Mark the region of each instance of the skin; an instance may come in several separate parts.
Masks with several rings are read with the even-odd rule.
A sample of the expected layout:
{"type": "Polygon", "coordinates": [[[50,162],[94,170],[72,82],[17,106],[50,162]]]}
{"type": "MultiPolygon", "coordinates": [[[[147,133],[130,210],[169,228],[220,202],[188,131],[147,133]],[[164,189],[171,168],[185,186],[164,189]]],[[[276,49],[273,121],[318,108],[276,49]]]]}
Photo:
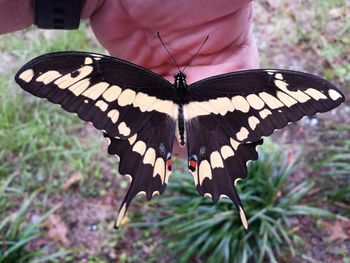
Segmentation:
{"type": "MultiPolygon", "coordinates": [[[[199,53],[185,70],[187,85],[206,77],[244,69],[259,68],[258,51],[252,35],[252,1],[244,0],[237,0],[233,1],[227,0],[218,1],[204,0],[195,0],[187,1],[183,0],[169,1],[155,0],[86,0],[81,15],[82,19],[89,19],[93,32],[100,43],[108,50],[111,55],[127,60],[147,68],[166,78],[171,82],[174,82],[174,73],[179,71],[172,61],[169,55],[159,40],[156,33],[160,32],[162,38],[179,65],[181,69],[185,66],[198,49],[208,34],[209,39],[199,53]]],[[[34,16],[29,0],[0,0],[0,34],[8,33],[26,28],[33,24],[34,16]]]]}

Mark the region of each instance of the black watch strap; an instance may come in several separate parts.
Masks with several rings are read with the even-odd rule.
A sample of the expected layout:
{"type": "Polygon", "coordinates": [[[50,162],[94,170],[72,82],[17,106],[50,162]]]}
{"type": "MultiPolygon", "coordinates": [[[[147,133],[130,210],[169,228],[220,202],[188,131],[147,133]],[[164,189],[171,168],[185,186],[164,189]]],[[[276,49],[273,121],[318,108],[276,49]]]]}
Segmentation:
{"type": "Polygon", "coordinates": [[[83,0],[33,0],[33,4],[35,15],[35,23],[39,28],[46,29],[76,29],[79,27],[80,17],[80,13],[82,8],[83,0]]]}

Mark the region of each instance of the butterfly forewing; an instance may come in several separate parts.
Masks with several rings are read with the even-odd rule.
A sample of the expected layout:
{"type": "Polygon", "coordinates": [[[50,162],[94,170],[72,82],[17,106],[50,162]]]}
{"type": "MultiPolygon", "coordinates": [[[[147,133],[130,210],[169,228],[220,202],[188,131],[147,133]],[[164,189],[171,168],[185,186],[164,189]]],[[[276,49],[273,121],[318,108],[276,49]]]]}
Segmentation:
{"type": "Polygon", "coordinates": [[[344,100],[343,94],[331,83],[319,77],[309,74],[300,72],[284,70],[249,70],[221,75],[197,82],[190,86],[190,98],[191,102],[184,106],[184,115],[186,120],[190,121],[195,118],[202,122],[206,122],[214,115],[219,125],[233,138],[241,143],[258,141],[264,136],[268,136],[276,129],[282,128],[290,122],[294,122],[300,119],[304,116],[311,116],[319,112],[324,112],[332,109],[341,104],[344,100]]]}
{"type": "Polygon", "coordinates": [[[26,91],[38,97],[45,98],[54,103],[59,104],[67,111],[77,113],[81,119],[92,122],[95,127],[106,132],[109,136],[125,139],[133,135],[156,113],[163,113],[175,119],[177,118],[177,105],[171,100],[173,96],[172,85],[164,79],[147,70],[122,60],[106,56],[81,52],[59,52],[41,56],[26,64],[16,75],[16,81],[26,91]]]}

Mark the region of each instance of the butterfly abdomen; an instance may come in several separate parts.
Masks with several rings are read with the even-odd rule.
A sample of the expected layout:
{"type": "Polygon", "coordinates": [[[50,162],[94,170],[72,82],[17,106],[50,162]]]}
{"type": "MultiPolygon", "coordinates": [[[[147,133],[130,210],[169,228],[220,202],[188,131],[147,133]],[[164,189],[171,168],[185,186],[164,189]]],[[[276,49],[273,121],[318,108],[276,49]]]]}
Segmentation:
{"type": "Polygon", "coordinates": [[[186,143],[185,142],[185,127],[183,111],[183,105],[179,105],[178,109],[178,113],[177,130],[178,128],[177,138],[180,146],[183,147],[184,147],[186,143]]]}

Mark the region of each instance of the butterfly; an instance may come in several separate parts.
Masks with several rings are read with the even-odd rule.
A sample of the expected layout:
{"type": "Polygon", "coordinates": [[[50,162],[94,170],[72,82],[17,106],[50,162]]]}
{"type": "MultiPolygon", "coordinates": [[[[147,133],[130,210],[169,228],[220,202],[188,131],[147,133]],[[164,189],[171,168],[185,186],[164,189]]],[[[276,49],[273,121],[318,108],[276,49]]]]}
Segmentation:
{"type": "Polygon", "coordinates": [[[162,194],[168,183],[172,168],[172,155],[173,143],[175,136],[180,146],[187,147],[188,157],[188,167],[200,195],[210,197],[215,203],[222,197],[228,197],[233,201],[245,230],[248,225],[243,207],[235,188],[237,181],[247,176],[247,162],[258,158],[256,147],[263,143],[263,137],[271,135],[275,130],[285,127],[288,123],[297,121],[303,117],[330,110],[344,102],[344,96],[339,89],[325,79],[306,73],[288,70],[272,69],[260,69],[239,71],[206,78],[190,85],[186,85],[186,76],[182,70],[175,74],[173,83],[142,67],[114,57],[92,53],[80,52],[59,52],[42,55],[32,60],[22,67],[15,77],[16,82],[27,92],[56,104],[60,104],[66,111],[76,113],[82,120],[91,122],[95,128],[103,131],[105,137],[109,140],[108,153],[119,157],[119,173],[130,178],[130,186],[118,212],[115,227],[119,227],[132,200],[138,193],[144,193],[149,201],[154,195],[162,194]]]}

